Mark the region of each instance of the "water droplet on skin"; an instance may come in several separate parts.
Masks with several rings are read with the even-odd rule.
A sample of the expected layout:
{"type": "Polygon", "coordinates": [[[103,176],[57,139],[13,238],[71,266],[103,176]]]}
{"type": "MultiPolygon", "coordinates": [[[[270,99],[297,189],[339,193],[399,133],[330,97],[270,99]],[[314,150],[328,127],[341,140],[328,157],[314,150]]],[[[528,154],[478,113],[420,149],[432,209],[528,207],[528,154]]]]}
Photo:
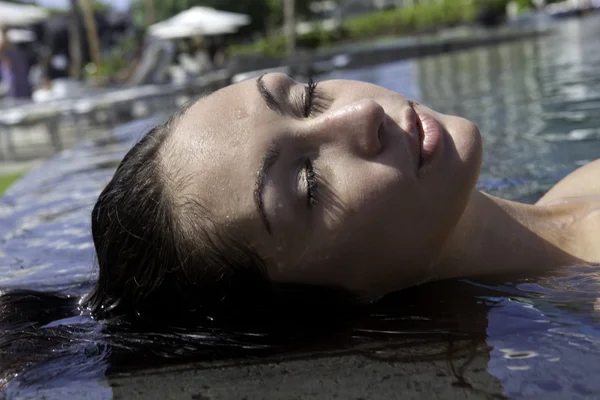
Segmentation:
{"type": "Polygon", "coordinates": [[[245,110],[241,109],[236,109],[234,113],[236,119],[238,120],[245,119],[248,115],[248,114],[245,110]]]}

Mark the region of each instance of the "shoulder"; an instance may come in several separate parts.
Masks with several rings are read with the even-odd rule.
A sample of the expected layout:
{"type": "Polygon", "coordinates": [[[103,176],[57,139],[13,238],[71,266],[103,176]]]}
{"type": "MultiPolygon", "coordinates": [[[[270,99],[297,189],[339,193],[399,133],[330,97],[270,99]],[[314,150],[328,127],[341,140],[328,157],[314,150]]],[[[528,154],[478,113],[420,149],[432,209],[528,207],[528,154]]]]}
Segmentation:
{"type": "Polygon", "coordinates": [[[560,181],[535,204],[543,206],[549,206],[548,210],[559,209],[566,211],[567,218],[563,221],[563,227],[568,225],[572,227],[569,239],[573,253],[582,259],[591,262],[600,263],[600,222],[600,159],[589,163],[571,173],[560,181]]]}
{"type": "Polygon", "coordinates": [[[536,203],[540,205],[545,205],[558,202],[579,201],[588,201],[600,203],[600,158],[576,170],[561,180],[536,203]]]}

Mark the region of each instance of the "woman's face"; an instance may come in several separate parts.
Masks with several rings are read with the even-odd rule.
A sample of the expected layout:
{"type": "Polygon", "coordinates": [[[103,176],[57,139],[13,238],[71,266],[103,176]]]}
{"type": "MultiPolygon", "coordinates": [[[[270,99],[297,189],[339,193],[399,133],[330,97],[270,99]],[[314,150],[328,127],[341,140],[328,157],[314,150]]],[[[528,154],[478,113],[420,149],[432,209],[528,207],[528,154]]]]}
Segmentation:
{"type": "Polygon", "coordinates": [[[316,87],[299,83],[282,74],[268,74],[223,89],[201,100],[187,111],[165,149],[164,165],[175,177],[183,175],[187,184],[180,195],[194,198],[211,211],[213,218],[250,242],[267,263],[269,275],[274,281],[342,286],[364,296],[376,296],[427,280],[445,242],[461,215],[478,176],[481,156],[480,136],[476,126],[464,119],[437,113],[396,93],[368,83],[340,80],[322,82],[316,87]]]}

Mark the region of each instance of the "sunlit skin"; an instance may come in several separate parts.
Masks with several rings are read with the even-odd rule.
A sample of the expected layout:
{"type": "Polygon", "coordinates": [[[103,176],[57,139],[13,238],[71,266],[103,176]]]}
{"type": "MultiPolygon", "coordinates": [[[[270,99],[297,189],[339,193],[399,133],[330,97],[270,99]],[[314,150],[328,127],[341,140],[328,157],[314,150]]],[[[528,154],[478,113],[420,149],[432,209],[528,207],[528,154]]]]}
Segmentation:
{"type": "Polygon", "coordinates": [[[282,74],[267,74],[223,89],[200,100],[188,110],[162,152],[162,163],[169,178],[185,184],[174,194],[181,203],[193,197],[211,211],[211,219],[249,242],[266,262],[271,280],[341,286],[367,299],[430,280],[507,273],[532,272],[568,264],[599,261],[600,251],[593,245],[600,235],[600,184],[590,185],[591,176],[600,174],[600,162],[593,163],[567,177],[534,206],[510,202],[475,191],[482,157],[480,133],[472,122],[459,117],[440,114],[395,92],[367,83],[339,80],[320,82],[315,90],[282,74]]]}

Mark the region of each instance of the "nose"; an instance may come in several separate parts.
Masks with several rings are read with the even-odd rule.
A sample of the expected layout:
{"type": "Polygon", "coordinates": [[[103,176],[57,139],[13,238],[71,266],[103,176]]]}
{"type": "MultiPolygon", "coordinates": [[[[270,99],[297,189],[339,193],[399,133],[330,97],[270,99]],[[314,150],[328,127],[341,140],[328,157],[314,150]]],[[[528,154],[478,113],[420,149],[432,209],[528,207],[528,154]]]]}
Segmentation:
{"type": "Polygon", "coordinates": [[[381,149],[380,134],[383,129],[385,118],[385,111],[381,105],[376,101],[372,99],[363,99],[343,106],[337,109],[326,111],[324,115],[314,120],[315,124],[314,128],[319,137],[325,138],[330,142],[346,146],[350,152],[351,151],[362,157],[373,157],[380,153],[381,149]]]}

